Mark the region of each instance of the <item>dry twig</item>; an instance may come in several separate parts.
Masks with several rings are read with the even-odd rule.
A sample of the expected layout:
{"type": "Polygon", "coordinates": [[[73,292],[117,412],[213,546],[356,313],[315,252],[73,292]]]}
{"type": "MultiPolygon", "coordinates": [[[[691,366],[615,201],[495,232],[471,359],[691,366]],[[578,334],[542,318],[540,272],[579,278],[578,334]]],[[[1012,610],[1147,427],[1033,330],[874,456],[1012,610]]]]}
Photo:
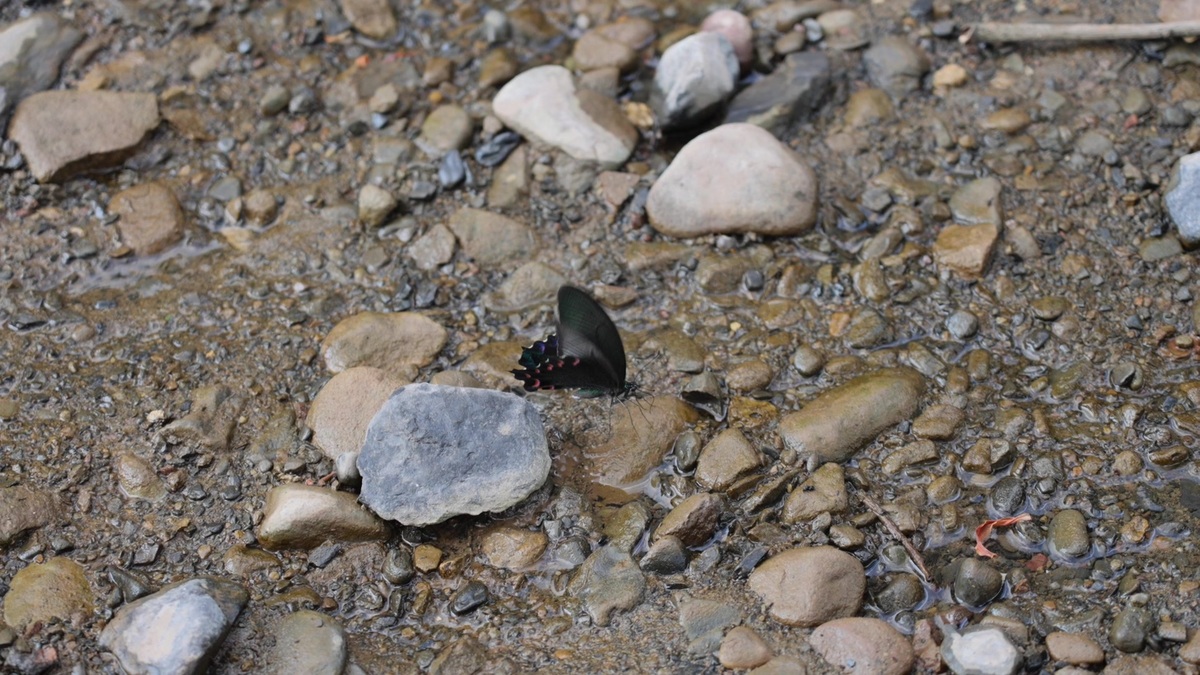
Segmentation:
{"type": "Polygon", "coordinates": [[[1135,40],[1158,40],[1200,36],[1200,21],[1181,21],[1177,22],[1138,24],[1060,24],[1008,23],[986,22],[973,25],[959,39],[964,44],[974,41],[998,43],[1013,42],[1036,42],[1057,41],[1080,42],[1135,40]]]}
{"type": "Polygon", "coordinates": [[[904,547],[927,581],[932,581],[932,576],[929,572],[920,553],[908,538],[899,529],[896,525],[883,511],[879,504],[864,492],[860,492],[860,496],[863,502],[880,520],[888,530],[904,547]]]}

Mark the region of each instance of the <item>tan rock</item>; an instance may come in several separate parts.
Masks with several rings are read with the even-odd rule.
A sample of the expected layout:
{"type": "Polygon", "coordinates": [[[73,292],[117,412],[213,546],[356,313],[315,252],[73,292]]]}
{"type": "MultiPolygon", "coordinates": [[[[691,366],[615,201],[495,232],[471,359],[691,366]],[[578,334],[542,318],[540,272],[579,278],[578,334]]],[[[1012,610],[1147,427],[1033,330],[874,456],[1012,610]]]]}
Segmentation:
{"type": "Polygon", "coordinates": [[[156,98],[151,94],[98,91],[75,91],[59,90],[36,93],[22,100],[16,109],[9,125],[9,137],[18,144],[34,176],[40,181],[60,181],[85,171],[118,165],[133,153],[146,135],[158,125],[160,119],[156,98]]]}
{"type": "Polygon", "coordinates": [[[168,248],[182,239],[184,223],[184,212],[172,189],[161,182],[146,182],[117,193],[110,201],[109,210],[118,216],[117,226],[123,240],[137,255],[152,255],[168,248]]]}

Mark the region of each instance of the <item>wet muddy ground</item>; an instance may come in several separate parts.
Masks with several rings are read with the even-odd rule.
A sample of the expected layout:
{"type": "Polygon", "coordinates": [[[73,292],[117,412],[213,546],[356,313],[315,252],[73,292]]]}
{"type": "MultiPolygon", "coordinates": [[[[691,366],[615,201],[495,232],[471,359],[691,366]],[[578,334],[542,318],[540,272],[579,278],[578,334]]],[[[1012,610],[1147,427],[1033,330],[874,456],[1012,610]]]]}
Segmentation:
{"type": "MultiPolygon", "coordinates": [[[[1181,248],[1162,201],[1177,158],[1200,146],[1200,60],[1170,56],[1169,43],[1002,47],[960,43],[934,34],[938,24],[1067,16],[1082,22],[1155,21],[1152,3],[848,3],[873,41],[900,34],[930,56],[919,89],[886,102],[852,96],[871,87],[861,49],[804,48],[827,52],[832,84],[813,112],[780,137],[814,169],[820,186],[815,228],[795,236],[709,235],[680,240],[660,234],[647,221],[644,193],[696,131],[664,136],[643,128],[632,156],[616,170],[633,177],[632,199],[606,200],[605,184],[549,149],[527,145],[528,188],[501,209],[491,185],[498,170],[473,154],[501,128],[489,111],[498,84],[483,86],[488,8],[468,3],[395,6],[398,38],[368,39],[331,2],[155,2],[0,6],[0,25],[46,10],[84,33],[55,87],[154,93],[163,120],[119,168],[41,183],[6,145],[0,230],[0,486],[57,499],[51,513],[5,543],[0,593],[10,594],[17,571],[56,557],[81,564],[91,598],[56,620],[0,629],[0,660],[16,672],[117,670],[116,661],[99,645],[99,633],[129,597],[127,573],[151,588],[207,574],[240,582],[250,595],[216,655],[212,672],[282,669],[280,619],[304,607],[325,613],[345,628],[348,661],[366,672],[719,672],[720,631],[738,622],[812,673],[830,669],[800,628],[774,618],[746,580],[757,562],[798,546],[828,545],[850,552],[866,569],[864,616],[884,619],[911,643],[918,670],[938,667],[937,649],[921,651],[928,634],[993,620],[1012,637],[1027,671],[1051,671],[1064,663],[1196,671],[1184,645],[1200,624],[1200,355],[1192,253],[1181,248]],[[502,378],[506,357],[487,356],[488,344],[531,343],[554,324],[552,300],[514,309],[513,296],[548,277],[512,282],[513,271],[530,260],[545,263],[572,284],[595,289],[626,336],[631,372],[649,396],[675,396],[700,370],[723,382],[720,419],[697,413],[686,438],[624,492],[596,484],[613,446],[663,419],[639,400],[613,404],[550,393],[530,396],[543,414],[554,460],[550,483],[523,505],[425,528],[396,528],[382,542],[264,552],[256,538],[269,489],[288,482],[329,485],[335,463],[312,445],[301,421],[329,376],[320,343],[341,320],[362,312],[421,312],[448,331],[436,356],[402,374],[413,381],[467,369],[489,387],[519,388],[502,378]],[[720,490],[724,508],[711,537],[687,551],[687,568],[648,574],[639,601],[603,625],[571,586],[584,559],[612,540],[639,503],[648,521],[633,527],[633,559],[649,550],[654,527],[686,497],[702,491],[686,454],[737,428],[761,463],[720,490]],[[839,386],[895,366],[918,372],[923,384],[918,408],[836,464],[849,503],[796,517],[784,492],[825,490],[809,461],[785,441],[785,418],[839,386]],[[537,234],[530,254],[483,265],[451,242],[454,257],[426,265],[411,245],[465,207],[497,210],[537,234]],[[155,180],[171,187],[184,214],[178,238],[159,252],[135,251],[114,215],[113,196],[155,180]],[[979,178],[994,178],[1002,208],[999,234],[977,274],[951,259],[939,234],[963,212],[988,208],[962,188],[979,178]],[[469,113],[466,182],[439,188],[440,161],[420,148],[430,112],[447,102],[469,113]],[[498,524],[547,534],[550,547],[519,572],[488,564],[482,541],[498,524]],[[699,598],[735,609],[736,619],[718,627],[717,643],[690,646],[702,624],[680,609],[699,598]],[[181,440],[163,431],[194,413],[214,390],[238,402],[181,440]],[[442,560],[391,580],[381,570],[396,550],[436,547],[442,560]],[[1046,639],[1048,633],[1083,633],[1103,650],[1100,661],[1065,659],[1046,639]],[[377,183],[400,199],[380,223],[365,223],[360,198],[364,184],[377,183]],[[921,552],[931,578],[925,579],[862,498],[879,505],[921,552]],[[990,519],[1029,513],[1032,519],[999,529],[988,545],[1000,557],[975,557],[974,528],[990,519]],[[487,602],[460,615],[451,608],[471,581],[486,586],[487,602]],[[267,191],[279,212],[262,224],[252,223],[254,191],[267,191]],[[398,103],[369,103],[384,82],[398,90],[398,103]],[[941,87],[936,76],[953,63],[966,77],[941,87]],[[762,487],[782,478],[772,501],[762,487]]],[[[534,3],[497,9],[508,17],[503,42],[518,70],[568,61],[583,29],[627,16],[649,18],[659,40],[714,9],[699,3],[534,3]]],[[[641,50],[637,67],[620,78],[618,100],[645,104],[660,49],[657,41],[641,50]]],[[[753,73],[782,63],[777,29],[756,24],[753,73]]]]}

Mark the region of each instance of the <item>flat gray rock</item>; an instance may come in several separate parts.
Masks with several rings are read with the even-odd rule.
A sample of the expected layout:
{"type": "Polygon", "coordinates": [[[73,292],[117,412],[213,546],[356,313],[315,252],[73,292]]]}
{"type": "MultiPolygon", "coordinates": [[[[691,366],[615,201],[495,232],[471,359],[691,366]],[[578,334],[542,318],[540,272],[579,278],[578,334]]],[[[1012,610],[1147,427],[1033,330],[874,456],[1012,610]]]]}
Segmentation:
{"type": "Polygon", "coordinates": [[[360,500],[380,516],[407,525],[430,525],[461,515],[475,515],[488,511],[500,511],[520,502],[545,482],[550,468],[550,455],[542,423],[534,406],[518,396],[495,391],[414,383],[396,390],[369,425],[365,442],[357,462],[363,480],[360,500]]]}
{"type": "Polygon", "coordinates": [[[724,118],[725,123],[747,122],[762,127],[778,137],[782,138],[792,123],[809,118],[822,104],[830,90],[831,66],[829,58],[822,52],[800,52],[789,55],[781,65],[772,73],[752,84],[735,96],[730,103],[724,118]]]}

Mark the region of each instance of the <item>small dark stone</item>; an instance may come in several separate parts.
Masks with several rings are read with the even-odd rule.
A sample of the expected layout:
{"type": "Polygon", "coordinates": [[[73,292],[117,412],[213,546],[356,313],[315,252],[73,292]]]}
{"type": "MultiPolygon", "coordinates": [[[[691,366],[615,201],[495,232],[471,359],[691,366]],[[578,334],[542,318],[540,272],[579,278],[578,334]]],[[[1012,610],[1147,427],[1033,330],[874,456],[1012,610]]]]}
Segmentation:
{"type": "Polygon", "coordinates": [[[109,565],[106,569],[109,578],[121,593],[124,601],[128,603],[145,596],[155,591],[157,588],[139,574],[129,571],[117,566],[109,565]]]}
{"type": "Polygon", "coordinates": [[[1195,517],[1200,518],[1200,484],[1190,480],[1179,480],[1174,483],[1180,489],[1180,504],[1190,512],[1195,517]]]}
{"type": "Polygon", "coordinates": [[[489,598],[489,593],[487,587],[479,581],[472,581],[452,595],[450,607],[452,612],[457,615],[463,615],[472,611],[487,602],[489,598]]]}
{"type": "Polygon", "coordinates": [[[147,565],[152,563],[156,560],[161,549],[160,545],[156,543],[149,543],[138,548],[134,553],[133,560],[133,565],[147,565]]]}
{"type": "Polygon", "coordinates": [[[393,585],[400,585],[408,582],[416,575],[411,550],[403,547],[390,550],[384,562],[382,572],[385,579],[393,585]]]}
{"type": "Polygon", "coordinates": [[[1012,476],[1004,476],[992,487],[991,498],[992,505],[998,513],[1007,516],[1017,513],[1024,504],[1026,495],[1023,483],[1018,479],[1012,476]]]}
{"type": "Polygon", "coordinates": [[[1192,114],[1179,105],[1169,105],[1162,109],[1160,115],[1160,121],[1163,126],[1174,127],[1184,127],[1190,124],[1192,119],[1192,114]]]}
{"type": "Polygon", "coordinates": [[[289,101],[288,106],[289,112],[293,114],[308,114],[316,109],[318,100],[316,94],[312,89],[305,87],[295,93],[289,101]]]}
{"type": "Polygon", "coordinates": [[[475,159],[480,164],[487,167],[496,166],[503,162],[514,149],[519,145],[521,137],[513,131],[504,131],[497,134],[478,148],[475,153],[475,159]]]}
{"type": "Polygon", "coordinates": [[[324,568],[341,552],[342,548],[339,544],[332,542],[325,542],[308,553],[308,563],[313,566],[319,568],[324,568]]]}
{"type": "Polygon", "coordinates": [[[927,18],[932,14],[933,8],[933,0],[914,0],[909,9],[910,16],[919,19],[923,19],[927,18]]]}
{"type": "Polygon", "coordinates": [[[762,290],[765,280],[763,273],[759,270],[748,270],[743,277],[743,283],[746,289],[752,291],[762,290]]]}
{"type": "Polygon", "coordinates": [[[973,558],[963,561],[955,578],[953,588],[955,597],[964,604],[971,607],[981,607],[988,603],[1000,593],[1003,585],[1003,575],[987,563],[973,558]]]}
{"type": "Polygon", "coordinates": [[[757,546],[744,555],[736,567],[734,573],[736,577],[741,578],[748,577],[753,570],[761,563],[769,551],[766,546],[757,546]]]}
{"type": "Polygon", "coordinates": [[[900,573],[894,576],[884,588],[875,597],[877,603],[883,612],[892,613],[913,609],[925,598],[925,591],[917,577],[911,574],[900,573]]]}
{"type": "Polygon", "coordinates": [[[1113,646],[1124,652],[1131,653],[1139,652],[1143,650],[1154,622],[1152,616],[1144,609],[1136,607],[1127,607],[1114,617],[1109,632],[1109,640],[1113,646]]]}

